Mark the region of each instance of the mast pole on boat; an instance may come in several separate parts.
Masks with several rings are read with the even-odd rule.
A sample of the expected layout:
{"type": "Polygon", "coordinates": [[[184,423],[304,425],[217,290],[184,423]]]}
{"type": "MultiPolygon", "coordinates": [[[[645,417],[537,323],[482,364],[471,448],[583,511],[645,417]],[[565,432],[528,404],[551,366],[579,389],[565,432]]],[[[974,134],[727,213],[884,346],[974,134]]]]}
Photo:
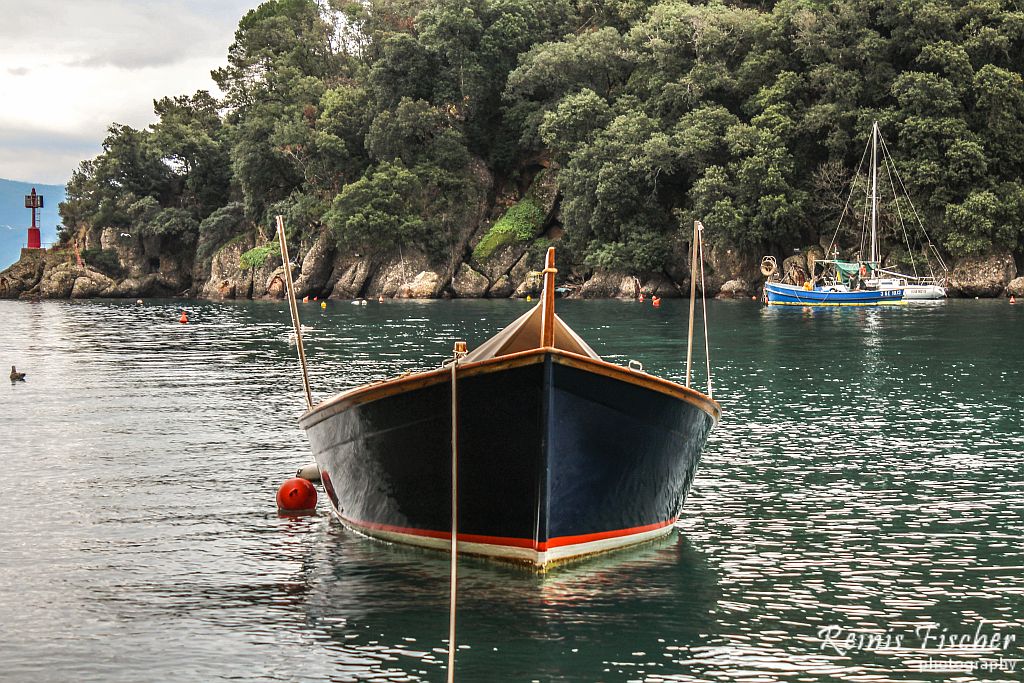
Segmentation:
{"type": "Polygon", "coordinates": [[[875,121],[872,128],[872,151],[871,155],[872,177],[872,182],[871,191],[872,195],[871,230],[870,261],[874,264],[878,263],[877,214],[877,155],[878,123],[875,121]]]}
{"type": "Polygon", "coordinates": [[[307,406],[309,410],[313,405],[301,332],[301,326],[291,272],[291,264],[287,247],[283,215],[277,215],[276,219],[282,259],[284,267],[284,271],[290,310],[296,341],[297,351],[300,362],[307,406]]]}
{"type": "Polygon", "coordinates": [[[699,230],[700,222],[695,220],[693,233],[691,267],[690,272],[691,279],[690,296],[689,321],[687,353],[686,375],[685,386],[690,388],[691,376],[695,309],[695,303],[697,272],[697,265],[699,230]]]}
{"type": "Polygon", "coordinates": [[[542,317],[540,347],[554,347],[554,321],[555,277],[557,270],[554,265],[555,247],[549,247],[545,258],[544,279],[544,286],[542,304],[542,317]]]}

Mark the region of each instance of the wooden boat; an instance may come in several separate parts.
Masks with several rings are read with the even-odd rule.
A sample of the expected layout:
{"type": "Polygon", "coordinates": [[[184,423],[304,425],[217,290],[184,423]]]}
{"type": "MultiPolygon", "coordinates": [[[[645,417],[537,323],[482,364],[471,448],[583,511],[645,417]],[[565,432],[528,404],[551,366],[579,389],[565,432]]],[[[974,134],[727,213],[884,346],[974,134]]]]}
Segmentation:
{"type": "MultiPolygon", "coordinates": [[[[606,362],[554,313],[554,249],[547,256],[544,295],[540,303],[476,349],[457,359],[455,409],[458,420],[457,552],[527,563],[542,568],[552,563],[642,542],[669,533],[690,487],[708,434],[721,415],[719,403],[697,391],[633,369],[606,362]]],[[[446,550],[451,546],[452,367],[446,366],[352,389],[313,406],[299,421],[308,435],[325,490],[338,517],[355,531],[384,540],[446,550]]]]}

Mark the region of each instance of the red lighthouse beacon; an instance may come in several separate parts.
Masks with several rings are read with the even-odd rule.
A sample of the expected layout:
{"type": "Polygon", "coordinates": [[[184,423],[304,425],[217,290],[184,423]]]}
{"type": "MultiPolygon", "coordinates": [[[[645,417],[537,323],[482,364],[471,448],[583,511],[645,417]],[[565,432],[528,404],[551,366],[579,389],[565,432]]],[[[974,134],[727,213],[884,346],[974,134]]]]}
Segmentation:
{"type": "Polygon", "coordinates": [[[40,229],[37,220],[37,210],[43,208],[44,204],[44,197],[37,194],[35,188],[32,188],[31,194],[25,196],[25,207],[31,209],[32,213],[32,223],[28,231],[27,249],[41,249],[41,242],[40,229]]]}

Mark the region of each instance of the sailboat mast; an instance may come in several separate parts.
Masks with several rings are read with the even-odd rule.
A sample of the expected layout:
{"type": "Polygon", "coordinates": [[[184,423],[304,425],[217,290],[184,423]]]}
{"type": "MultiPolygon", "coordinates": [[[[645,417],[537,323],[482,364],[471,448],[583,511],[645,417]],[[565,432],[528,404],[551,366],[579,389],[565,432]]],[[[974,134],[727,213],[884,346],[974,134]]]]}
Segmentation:
{"type": "Polygon", "coordinates": [[[872,208],[871,217],[871,233],[870,256],[870,263],[878,263],[877,216],[877,151],[878,129],[877,121],[874,121],[872,131],[872,149],[871,158],[872,176],[871,199],[872,208]]]}

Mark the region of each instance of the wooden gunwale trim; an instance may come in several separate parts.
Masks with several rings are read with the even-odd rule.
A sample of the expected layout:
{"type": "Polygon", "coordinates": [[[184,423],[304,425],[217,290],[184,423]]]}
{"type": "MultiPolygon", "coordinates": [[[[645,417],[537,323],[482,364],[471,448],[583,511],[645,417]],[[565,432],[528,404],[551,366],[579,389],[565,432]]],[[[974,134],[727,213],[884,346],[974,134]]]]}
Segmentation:
{"type": "MultiPolygon", "coordinates": [[[[679,398],[709,414],[718,423],[721,413],[721,405],[700,392],[661,378],[625,368],[602,360],[552,347],[543,347],[460,365],[458,373],[459,377],[468,377],[542,363],[546,355],[551,355],[554,363],[588,371],[679,398]]],[[[300,417],[300,424],[304,430],[348,408],[445,382],[451,376],[448,366],[360,386],[338,394],[320,403],[300,417]]]]}
{"type": "Polygon", "coordinates": [[[602,360],[598,360],[579,354],[552,348],[546,350],[553,355],[553,363],[590,371],[600,375],[623,381],[681,399],[699,408],[713,417],[716,423],[720,420],[721,414],[720,404],[699,391],[641,371],[636,371],[602,360]]]}

